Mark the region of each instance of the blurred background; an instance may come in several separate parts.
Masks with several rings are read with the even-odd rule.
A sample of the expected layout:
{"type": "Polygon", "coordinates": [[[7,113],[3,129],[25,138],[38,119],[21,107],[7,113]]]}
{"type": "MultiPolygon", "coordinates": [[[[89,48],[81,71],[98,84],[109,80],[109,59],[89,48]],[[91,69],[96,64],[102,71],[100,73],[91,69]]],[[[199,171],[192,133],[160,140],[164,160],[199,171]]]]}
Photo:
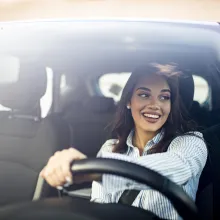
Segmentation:
{"type": "Polygon", "coordinates": [[[140,17],[152,18],[177,19],[182,20],[219,21],[220,15],[220,0],[152,0],[82,0],[0,0],[0,20],[4,21],[13,20],[41,19],[60,18],[90,18],[123,17],[141,18],[140,17]]]}

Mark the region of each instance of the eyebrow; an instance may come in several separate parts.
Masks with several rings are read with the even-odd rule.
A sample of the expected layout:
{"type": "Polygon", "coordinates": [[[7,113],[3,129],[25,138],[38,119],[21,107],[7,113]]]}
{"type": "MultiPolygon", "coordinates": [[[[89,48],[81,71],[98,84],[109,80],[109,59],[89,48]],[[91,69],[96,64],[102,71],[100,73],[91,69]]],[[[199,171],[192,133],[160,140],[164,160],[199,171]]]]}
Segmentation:
{"type": "MultiPolygon", "coordinates": [[[[136,91],[139,90],[144,90],[150,92],[152,91],[148,88],[144,87],[138,87],[140,88],[136,89],[136,91]]],[[[161,92],[167,92],[171,93],[170,89],[162,89],[161,92]]]]}
{"type": "Polygon", "coordinates": [[[167,92],[171,93],[170,89],[162,89],[161,92],[167,92]]]}
{"type": "Polygon", "coordinates": [[[144,87],[140,87],[136,89],[136,91],[139,90],[143,90],[151,92],[152,91],[148,88],[144,87]]]}

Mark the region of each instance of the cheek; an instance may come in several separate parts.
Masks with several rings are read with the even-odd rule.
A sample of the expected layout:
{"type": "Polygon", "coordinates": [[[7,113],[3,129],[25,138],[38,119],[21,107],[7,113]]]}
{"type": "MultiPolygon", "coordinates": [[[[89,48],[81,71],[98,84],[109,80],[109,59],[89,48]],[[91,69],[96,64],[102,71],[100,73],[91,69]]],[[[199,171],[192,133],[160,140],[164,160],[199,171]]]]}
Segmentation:
{"type": "Polygon", "coordinates": [[[135,122],[136,121],[140,118],[140,113],[141,111],[144,107],[143,103],[134,98],[132,99],[131,100],[131,110],[132,116],[135,122]]]}
{"type": "Polygon", "coordinates": [[[139,118],[141,107],[140,105],[133,103],[131,110],[131,113],[134,120],[137,120],[139,118]]]}
{"type": "Polygon", "coordinates": [[[163,106],[163,112],[164,116],[167,116],[168,117],[171,111],[171,103],[167,103],[167,105],[163,106]]]}
{"type": "Polygon", "coordinates": [[[131,106],[134,112],[136,112],[142,110],[150,103],[147,102],[149,102],[148,100],[144,100],[139,97],[135,96],[132,96],[131,101],[131,106]]]}

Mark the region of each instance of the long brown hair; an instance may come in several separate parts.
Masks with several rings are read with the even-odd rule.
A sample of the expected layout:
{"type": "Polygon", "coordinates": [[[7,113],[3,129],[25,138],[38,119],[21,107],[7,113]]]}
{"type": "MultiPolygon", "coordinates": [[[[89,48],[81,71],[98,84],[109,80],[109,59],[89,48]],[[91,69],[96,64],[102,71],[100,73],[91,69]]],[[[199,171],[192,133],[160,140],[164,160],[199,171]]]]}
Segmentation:
{"type": "Polygon", "coordinates": [[[196,125],[188,118],[186,109],[182,102],[179,92],[179,77],[181,77],[182,73],[178,68],[177,64],[168,64],[164,65],[153,63],[137,69],[132,73],[125,86],[123,90],[121,98],[117,109],[115,121],[113,127],[113,134],[116,135],[119,141],[114,147],[113,152],[125,152],[127,149],[126,141],[129,134],[134,127],[134,121],[130,110],[127,109],[127,104],[131,99],[133,92],[139,78],[147,74],[157,74],[165,78],[170,88],[171,92],[171,111],[167,120],[163,127],[164,129],[164,135],[161,141],[156,145],[150,149],[149,153],[156,153],[163,152],[167,151],[168,146],[173,139],[178,136],[183,135],[187,132],[196,130],[196,125]]]}

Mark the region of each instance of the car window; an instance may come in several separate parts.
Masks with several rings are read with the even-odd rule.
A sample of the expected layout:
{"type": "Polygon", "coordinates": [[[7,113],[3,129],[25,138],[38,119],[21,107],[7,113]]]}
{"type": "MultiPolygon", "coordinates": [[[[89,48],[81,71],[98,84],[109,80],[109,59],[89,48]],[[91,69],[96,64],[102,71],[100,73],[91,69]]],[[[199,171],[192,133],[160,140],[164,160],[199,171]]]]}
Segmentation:
{"type": "MultiPolygon", "coordinates": [[[[117,102],[120,100],[121,94],[124,87],[127,81],[131,74],[132,73],[126,72],[122,73],[109,73],[102,75],[99,79],[99,87],[102,94],[107,97],[111,97],[117,102]]],[[[194,85],[195,83],[194,101],[198,101],[201,105],[202,104],[207,100],[209,93],[209,86],[207,81],[203,78],[201,76],[193,75],[194,85]]]]}
{"type": "MultiPolygon", "coordinates": [[[[0,61],[1,59],[0,66],[0,84],[8,84],[16,82],[18,80],[19,72],[20,62],[18,58],[14,56],[2,55],[0,55],[0,61]],[[6,73],[8,74],[5,74],[6,73]]],[[[10,110],[9,108],[5,107],[4,106],[0,104],[0,110],[4,110],[5,111],[10,110]]]]}
{"type": "Polygon", "coordinates": [[[53,71],[50,67],[46,67],[47,77],[47,86],[46,91],[44,95],[40,100],[41,112],[41,117],[43,118],[47,116],[51,108],[53,100],[53,71]]]}
{"type": "Polygon", "coordinates": [[[195,86],[194,96],[194,100],[200,102],[198,103],[203,104],[207,101],[209,94],[209,87],[208,83],[203,77],[194,75],[193,74],[193,78],[195,86]]]}
{"type": "Polygon", "coordinates": [[[123,72],[125,73],[110,73],[102,75],[99,79],[99,87],[102,94],[107,97],[111,97],[117,102],[119,101],[121,96],[122,90],[131,74],[132,73],[123,72]]]}
{"type": "MultiPolygon", "coordinates": [[[[18,80],[19,74],[20,62],[19,58],[12,56],[0,55],[0,61],[1,59],[0,66],[0,84],[5,84],[14,83],[18,80]]],[[[51,68],[47,67],[46,66],[47,80],[47,86],[46,91],[44,95],[41,99],[40,101],[41,111],[41,115],[43,118],[47,116],[51,107],[52,103],[53,76],[53,72],[51,68]]],[[[11,109],[4,106],[0,104],[0,111],[10,111],[11,109]]]]}
{"type": "Polygon", "coordinates": [[[20,62],[18,58],[14,56],[10,56],[0,55],[0,61],[1,59],[0,66],[0,71],[1,75],[0,80],[0,84],[2,84],[13,83],[17,81],[19,76],[19,72],[20,62]]]}

